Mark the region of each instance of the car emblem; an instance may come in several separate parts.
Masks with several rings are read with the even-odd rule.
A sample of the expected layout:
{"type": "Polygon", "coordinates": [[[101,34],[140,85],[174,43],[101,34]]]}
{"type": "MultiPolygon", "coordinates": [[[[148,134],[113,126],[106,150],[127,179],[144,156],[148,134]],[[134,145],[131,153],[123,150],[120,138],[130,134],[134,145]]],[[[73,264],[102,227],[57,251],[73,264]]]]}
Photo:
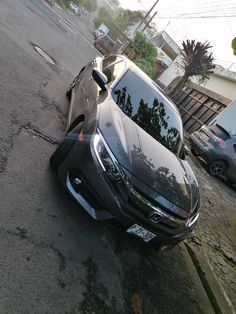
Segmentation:
{"type": "Polygon", "coordinates": [[[162,216],[160,216],[156,211],[152,211],[154,212],[150,213],[148,217],[150,221],[156,224],[160,222],[162,220],[162,216]]]}

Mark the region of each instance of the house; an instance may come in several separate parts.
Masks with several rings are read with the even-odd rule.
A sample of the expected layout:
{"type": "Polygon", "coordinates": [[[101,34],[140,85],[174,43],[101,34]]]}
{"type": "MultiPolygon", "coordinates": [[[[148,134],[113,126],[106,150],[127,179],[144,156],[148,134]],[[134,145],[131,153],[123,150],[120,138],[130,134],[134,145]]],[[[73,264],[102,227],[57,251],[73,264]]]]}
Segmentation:
{"type": "Polygon", "coordinates": [[[169,85],[174,78],[182,73],[182,67],[180,63],[180,55],[181,49],[176,43],[165,31],[161,31],[150,39],[153,44],[156,48],[158,53],[157,61],[156,74],[156,79],[158,84],[163,88],[169,85]]]}
{"type": "MultiPolygon", "coordinates": [[[[208,90],[217,94],[223,96],[228,99],[232,100],[236,99],[236,72],[229,71],[220,65],[216,65],[213,74],[209,75],[209,79],[202,83],[199,83],[198,77],[189,78],[192,82],[201,86],[208,90]]],[[[172,89],[178,82],[184,73],[183,67],[181,64],[181,58],[179,55],[170,65],[159,77],[157,81],[158,85],[168,94],[172,89]]]]}
{"type": "MultiPolygon", "coordinates": [[[[158,52],[157,77],[156,81],[161,88],[168,94],[177,83],[184,74],[184,70],[181,59],[181,49],[168,34],[164,30],[151,39],[153,43],[157,48],[158,52]]],[[[190,78],[192,82],[201,86],[208,90],[232,100],[236,99],[236,72],[231,71],[227,70],[220,65],[216,65],[214,72],[210,75],[208,80],[203,83],[199,83],[198,78],[190,78]]]]}
{"type": "MultiPolygon", "coordinates": [[[[200,85],[206,88],[223,96],[232,100],[236,99],[236,72],[234,72],[227,70],[223,67],[220,65],[216,65],[215,70],[214,68],[214,73],[212,73],[207,81],[201,84],[200,85]]],[[[196,80],[192,80],[195,81],[196,83],[196,80]]]]}
{"type": "Polygon", "coordinates": [[[174,60],[161,72],[159,76],[157,76],[157,82],[160,87],[165,90],[166,93],[168,94],[171,89],[175,86],[183,75],[184,73],[184,69],[181,62],[181,55],[178,55],[175,60],[174,60]]]}

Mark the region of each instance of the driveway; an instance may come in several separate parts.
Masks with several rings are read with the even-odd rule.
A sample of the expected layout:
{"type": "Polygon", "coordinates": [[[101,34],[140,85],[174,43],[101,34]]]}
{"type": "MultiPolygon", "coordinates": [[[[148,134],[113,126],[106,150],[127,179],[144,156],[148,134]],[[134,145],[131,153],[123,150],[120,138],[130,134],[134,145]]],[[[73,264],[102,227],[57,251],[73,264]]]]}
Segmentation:
{"type": "Polygon", "coordinates": [[[201,204],[202,210],[198,225],[193,234],[186,242],[187,244],[191,244],[196,254],[203,254],[206,261],[210,266],[225,293],[229,298],[235,309],[236,307],[236,187],[231,186],[224,178],[217,179],[209,175],[201,161],[196,157],[191,155],[188,159],[197,177],[199,183],[201,195],[201,204]]]}

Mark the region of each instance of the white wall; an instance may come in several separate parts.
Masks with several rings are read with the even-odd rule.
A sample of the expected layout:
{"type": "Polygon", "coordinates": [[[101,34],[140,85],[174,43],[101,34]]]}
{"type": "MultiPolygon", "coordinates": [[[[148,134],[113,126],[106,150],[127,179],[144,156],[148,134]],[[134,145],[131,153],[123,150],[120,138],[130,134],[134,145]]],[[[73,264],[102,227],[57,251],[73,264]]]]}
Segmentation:
{"type": "Polygon", "coordinates": [[[182,76],[184,72],[182,67],[180,63],[181,58],[179,55],[170,65],[160,76],[158,79],[158,81],[166,87],[178,76],[182,76]]]}
{"type": "Polygon", "coordinates": [[[219,77],[215,75],[211,75],[209,80],[208,81],[200,85],[223,96],[232,100],[236,99],[236,81],[232,81],[222,77],[219,77]]]}

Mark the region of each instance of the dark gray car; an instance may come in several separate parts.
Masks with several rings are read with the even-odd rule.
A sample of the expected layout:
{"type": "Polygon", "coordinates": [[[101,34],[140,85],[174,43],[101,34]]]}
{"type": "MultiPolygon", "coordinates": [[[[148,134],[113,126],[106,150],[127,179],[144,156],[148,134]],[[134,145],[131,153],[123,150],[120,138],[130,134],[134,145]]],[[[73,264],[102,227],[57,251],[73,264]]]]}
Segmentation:
{"type": "Polygon", "coordinates": [[[215,176],[219,176],[224,175],[232,183],[236,184],[236,128],[235,117],[232,117],[234,121],[232,124],[233,125],[233,129],[229,127],[230,119],[223,118],[216,120],[213,124],[208,126],[204,125],[199,131],[193,133],[190,138],[191,145],[193,154],[200,155],[205,162],[208,170],[211,175],[215,176]]]}
{"type": "Polygon", "coordinates": [[[195,176],[184,156],[183,130],[181,118],[175,105],[168,100],[151,79],[129,60],[122,56],[114,55],[103,58],[99,57],[84,67],[75,79],[67,93],[70,103],[66,138],[50,158],[51,163],[58,171],[60,179],[67,190],[82,207],[95,219],[107,220],[117,223],[127,232],[137,236],[147,242],[156,243],[163,246],[172,246],[183,240],[195,227],[199,214],[199,190],[195,176]]]}

